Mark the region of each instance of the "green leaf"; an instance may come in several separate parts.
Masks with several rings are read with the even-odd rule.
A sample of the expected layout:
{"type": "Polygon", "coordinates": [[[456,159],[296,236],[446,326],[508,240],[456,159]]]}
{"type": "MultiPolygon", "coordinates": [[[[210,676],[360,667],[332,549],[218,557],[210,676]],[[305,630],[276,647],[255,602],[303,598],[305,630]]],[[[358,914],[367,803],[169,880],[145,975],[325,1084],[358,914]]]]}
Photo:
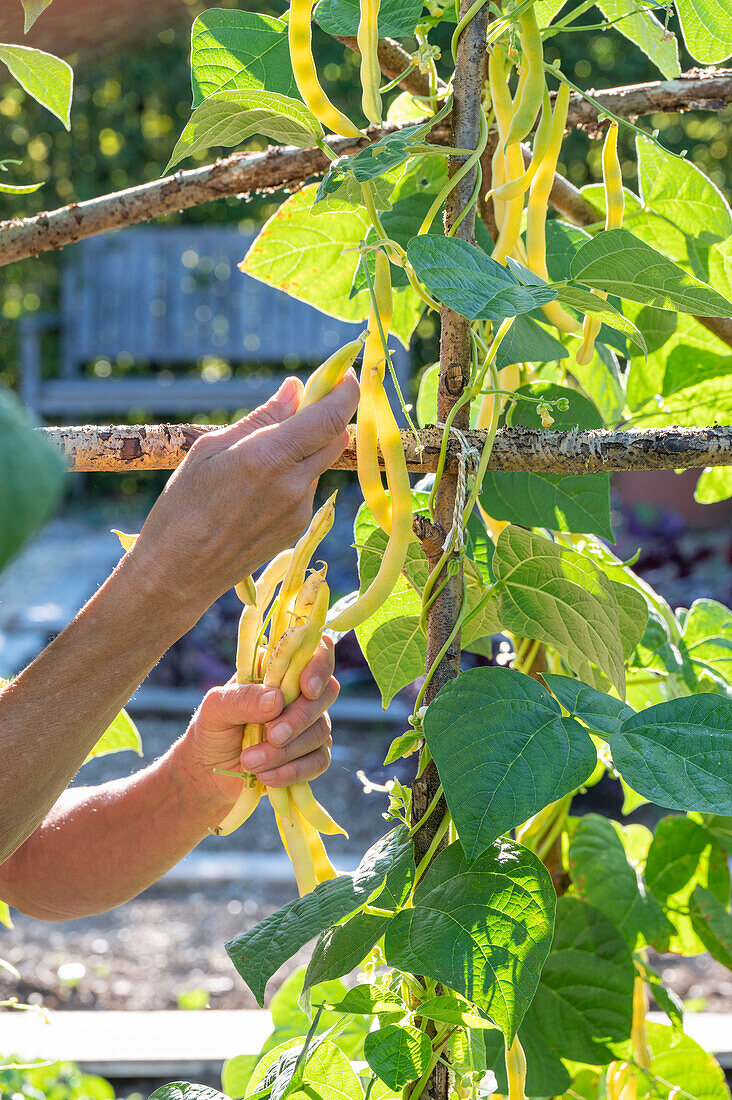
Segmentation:
{"type": "Polygon", "coordinates": [[[655,214],[680,230],[685,236],[699,239],[706,244],[727,239],[732,232],[732,215],[724,196],[706,175],[690,161],[666,152],[650,139],[637,135],[636,142],[640,190],[643,203],[642,212],[629,218],[629,227],[635,229],[636,221],[642,222],[646,213],[655,214]]]}
{"type": "Polygon", "coordinates": [[[347,991],[343,998],[334,1006],[334,1010],[342,1013],[372,1015],[390,1015],[397,1014],[401,1016],[407,1015],[408,1010],[401,997],[383,984],[375,985],[360,984],[347,991]]]}
{"type": "MultiPolygon", "coordinates": [[[[350,298],[350,291],[359,257],[357,247],[366,234],[370,224],[366,211],[361,208],[314,217],[310,210],[318,185],[313,184],[303,188],[287,200],[265,224],[243,260],[241,271],[311,305],[329,315],[345,321],[366,321],[370,306],[370,297],[367,291],[350,298]]],[[[421,302],[410,287],[395,293],[395,314],[392,326],[393,333],[406,347],[421,313],[421,302]]]]}
{"type": "MultiPolygon", "coordinates": [[[[302,1001],[303,1005],[308,1005],[310,991],[313,986],[341,977],[360,965],[386,930],[390,918],[373,916],[360,912],[343,923],[328,929],[321,934],[316,944],[304,979],[302,1001]]],[[[378,907],[387,910],[394,910],[404,905],[411,891],[415,868],[411,844],[402,844],[399,848],[396,858],[387,872],[383,888],[378,895],[378,907]]]]}
{"type": "Polygon", "coordinates": [[[215,92],[196,107],[175,146],[165,172],[183,159],[214,147],[236,147],[255,133],[284,144],[304,148],[312,147],[324,134],[322,126],[303,103],[288,96],[255,88],[215,92]]]}
{"type": "Polygon", "coordinates": [[[624,316],[618,308],[598,294],[576,286],[556,284],[558,299],[561,303],[582,313],[593,317],[625,334],[644,354],[647,350],[643,335],[633,322],[624,316]]]}
{"type": "MultiPolygon", "coordinates": [[[[17,194],[25,194],[32,193],[38,190],[43,184],[42,182],[23,185],[15,185],[2,182],[2,176],[0,176],[0,193],[17,194]]],[[[4,160],[0,162],[0,172],[4,174],[8,172],[7,165],[18,165],[23,162],[16,160],[4,160]]]]}
{"type": "Polygon", "coordinates": [[[227,1100],[221,1093],[212,1087],[184,1082],[171,1082],[160,1087],[150,1094],[149,1100],[227,1100]]]}
{"type": "Polygon", "coordinates": [[[475,1003],[504,1033],[511,1042],[534,993],[551,941],[556,896],[549,874],[533,853],[504,838],[473,863],[468,863],[458,841],[439,854],[414,893],[414,907],[400,912],[390,923],[385,936],[385,954],[389,965],[437,980],[475,1003]]]}
{"type": "Polygon", "coordinates": [[[501,622],[505,628],[520,636],[535,638],[555,648],[582,679],[591,679],[590,664],[594,665],[609,678],[622,698],[625,684],[624,650],[630,640],[634,648],[639,638],[628,635],[627,619],[636,618],[635,629],[642,633],[647,613],[644,597],[627,586],[614,583],[588,558],[573,551],[563,550],[549,540],[518,527],[510,526],[502,531],[496,543],[493,566],[498,583],[501,622]],[[628,616],[620,599],[636,607],[635,616],[628,616]]]}
{"type": "MultiPolygon", "coordinates": [[[[379,10],[378,21],[379,37],[411,37],[418,22],[422,11],[422,0],[382,0],[379,10]]],[[[357,34],[360,15],[358,0],[321,0],[316,9],[316,19],[322,29],[327,33],[334,36],[352,37],[357,34]]]]}
{"type": "Polygon", "coordinates": [[[501,320],[506,317],[528,312],[556,298],[556,292],[546,284],[539,286],[522,286],[507,269],[480,250],[459,239],[432,235],[414,237],[408,244],[408,256],[418,277],[438,300],[470,320],[482,319],[501,320]]]}
{"type": "Polygon", "coordinates": [[[662,819],[657,826],[646,862],[645,877],[647,888],[661,905],[675,929],[675,934],[660,941],[660,950],[670,950],[687,956],[702,953],[706,945],[697,935],[689,913],[690,900],[697,886],[702,886],[723,905],[728,904],[730,893],[730,877],[725,852],[709,831],[689,818],[678,816],[669,816],[662,819]]]}
{"type": "Polygon", "coordinates": [[[628,1038],[631,1030],[633,985],[635,972],[632,956],[622,935],[602,912],[578,898],[564,897],[557,902],[556,930],[551,952],[544,967],[537,992],[523,1027],[561,1057],[593,1065],[606,1064],[615,1056],[607,1044],[628,1038]]]}
{"type": "Polygon", "coordinates": [[[388,871],[411,847],[404,827],[400,826],[390,832],[367,851],[356,871],[319,884],[314,891],[291,902],[262,921],[251,930],[226,944],[227,954],[262,1006],[267,982],[280,965],[311,939],[364,904],[383,884],[388,871]]]}
{"type": "Polygon", "coordinates": [[[287,25],[282,19],[253,12],[210,8],[197,17],[192,26],[191,41],[191,73],[194,108],[213,93],[237,90],[260,89],[290,97],[299,97],[289,57],[287,25]]]}
{"type": "Polygon", "coordinates": [[[426,1033],[412,1026],[406,1025],[388,1024],[379,1030],[371,1032],[366,1038],[364,1045],[364,1056],[373,1073],[392,1089],[396,1090],[420,1078],[429,1065],[432,1054],[432,1044],[426,1033]]]}
{"type": "Polygon", "coordinates": [[[418,1013],[420,1018],[447,1024],[481,1030],[488,1029],[494,1029],[494,1025],[489,1021],[478,1015],[469,1003],[462,998],[442,995],[427,1000],[420,1003],[418,1013]]]}
{"type": "Polygon", "coordinates": [[[40,525],[48,519],[61,499],[64,483],[64,463],[57,451],[36,431],[27,415],[13,394],[0,387],[0,469],[2,473],[2,492],[0,496],[0,569],[6,564],[40,525]]]}
{"type": "Polygon", "coordinates": [[[682,636],[686,654],[698,671],[709,671],[718,676],[728,684],[732,684],[732,612],[721,603],[710,599],[699,599],[693,603],[685,619],[682,636]]]}
{"type": "Polygon", "coordinates": [[[732,467],[711,467],[704,470],[696,484],[694,496],[697,502],[703,504],[710,504],[725,500],[732,496],[732,467]]]}
{"type": "Polygon", "coordinates": [[[322,932],[315,946],[307,971],[304,986],[305,995],[315,985],[347,974],[354,969],[361,966],[366,957],[385,932],[389,922],[389,918],[371,916],[363,913],[358,913],[343,924],[338,924],[322,932]]]}
{"type": "Polygon", "coordinates": [[[501,343],[496,356],[496,366],[499,371],[510,365],[526,362],[540,362],[557,361],[567,358],[568,352],[564,345],[542,326],[528,316],[517,316],[501,343]]]}
{"type": "Polygon", "coordinates": [[[586,730],[571,718],[563,719],[558,704],[535,680],[515,670],[493,667],[469,669],[447,683],[429,706],[424,721],[425,738],[442,780],[446,799],[468,859],[473,860],[489,849],[497,837],[534,815],[545,806],[580,787],[596,767],[596,750],[586,730]]]}
{"type": "MultiPolygon", "coordinates": [[[[519,473],[488,473],[484,476],[480,496],[482,507],[494,518],[527,527],[545,527],[555,530],[598,534],[613,541],[610,513],[609,476],[605,474],[574,475],[519,473]]],[[[568,402],[567,410],[552,409],[553,431],[602,428],[600,416],[590,401],[575,390],[548,382],[520,387],[516,394],[544,398],[550,402],[563,399],[568,402]]],[[[519,401],[511,423],[543,431],[535,405],[519,401]]]]}
{"type": "Polygon", "coordinates": [[[586,724],[592,730],[608,734],[612,734],[618,731],[624,719],[634,713],[632,708],[619,700],[575,679],[555,674],[543,673],[542,677],[554,695],[571,716],[586,724]]]}
{"type": "Polygon", "coordinates": [[[719,0],[674,0],[681,25],[687,49],[694,59],[703,63],[715,64],[726,59],[732,55],[732,27],[729,20],[729,12],[724,3],[719,0]]]}
{"type": "Polygon", "coordinates": [[[724,904],[702,885],[696,885],[689,901],[689,914],[694,931],[712,957],[732,971],[732,917],[724,904]]]}
{"type": "MultiPolygon", "coordinates": [[[[628,404],[635,413],[650,401],[658,411],[656,396],[663,393],[667,368],[676,375],[673,357],[684,356],[689,348],[707,355],[712,354],[720,356],[729,355],[729,347],[713,335],[693,317],[673,314],[668,311],[657,311],[673,319],[675,324],[665,334],[658,351],[650,352],[647,359],[637,358],[632,359],[627,382],[628,404]]],[[[640,315],[636,315],[636,321],[640,323],[640,315]]]]}
{"type": "MultiPolygon", "coordinates": [[[[576,362],[576,354],[568,368],[583,390],[599,411],[605,427],[615,427],[622,421],[626,402],[624,377],[620,370],[617,356],[610,348],[596,340],[593,356],[589,363],[581,365],[576,362]]],[[[579,349],[579,339],[575,346],[579,349]]],[[[674,318],[676,314],[667,314],[674,318]]],[[[575,345],[573,339],[570,346],[575,345]]]]}
{"type": "Polygon", "coordinates": [[[660,806],[680,810],[694,810],[724,814],[732,814],[732,775],[726,764],[732,751],[732,700],[713,694],[703,693],[661,703],[625,719],[619,731],[607,737],[615,765],[626,781],[634,790],[660,806]]]}
{"type": "Polygon", "coordinates": [[[613,824],[608,820],[596,814],[588,814],[578,820],[572,833],[569,850],[569,868],[577,895],[604,913],[621,933],[631,951],[644,944],[661,940],[672,931],[657,901],[646,895],[633,866],[628,862],[622,842],[613,824]]]}
{"type": "Polygon", "coordinates": [[[61,121],[68,131],[70,128],[70,113],[73,90],[73,71],[67,62],[46,52],[26,46],[0,43],[0,61],[4,62],[13,76],[29,94],[61,121]]]}
{"type": "Polygon", "coordinates": [[[225,1094],[233,1100],[241,1100],[246,1094],[246,1090],[254,1070],[259,1060],[259,1054],[247,1054],[233,1057],[226,1060],[223,1065],[221,1074],[222,1088],[225,1094]]]}
{"type": "Polygon", "coordinates": [[[603,14],[609,19],[615,20],[613,28],[638,46],[663,74],[668,79],[672,79],[680,74],[678,44],[675,35],[667,33],[662,23],[648,10],[638,10],[638,6],[631,0],[601,0],[598,6],[603,14]]]}
{"type": "Polygon", "coordinates": [[[691,1038],[673,1027],[649,1021],[646,1026],[647,1042],[651,1056],[651,1074],[635,1071],[638,1082],[638,1097],[650,1100],[668,1100],[668,1096],[673,1093],[687,1100],[692,1097],[696,1100],[729,1100],[729,1093],[723,1072],[716,1059],[691,1038]]]}
{"type": "Polygon", "coordinates": [[[21,0],[24,11],[24,32],[26,35],[37,19],[50,4],[53,0],[21,0]]]}
{"type": "Polygon", "coordinates": [[[711,288],[682,269],[625,229],[614,229],[602,232],[581,246],[572,259],[570,270],[572,280],[588,284],[593,288],[635,301],[691,313],[697,316],[732,317],[732,304],[711,288]]]}
{"type": "Polygon", "coordinates": [[[127,712],[123,709],[116,717],[88,755],[87,761],[99,756],[126,750],[132,750],[142,757],[142,744],[139,732],[127,712]]]}

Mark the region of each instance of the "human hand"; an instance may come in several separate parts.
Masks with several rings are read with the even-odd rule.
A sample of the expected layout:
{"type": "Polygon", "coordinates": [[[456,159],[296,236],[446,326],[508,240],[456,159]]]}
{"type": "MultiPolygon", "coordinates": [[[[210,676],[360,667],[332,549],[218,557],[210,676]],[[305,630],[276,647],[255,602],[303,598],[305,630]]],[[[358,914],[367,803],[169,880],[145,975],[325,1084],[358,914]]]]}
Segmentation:
{"type": "Polygon", "coordinates": [[[134,547],[123,560],[123,567],[150,595],[151,604],[159,614],[166,609],[178,614],[185,630],[192,625],[213,601],[297,539],[311,518],[314,492],[319,476],[337,459],[348,441],[346,427],[358,404],[358,385],[353,370],[327,396],[294,417],[302,395],[302,383],[296,378],[288,379],[269,402],[231,426],[201,436],[168,482],[149,515],[134,547]]]}
{"type": "Polygon", "coordinates": [[[335,650],[330,639],[324,639],[300,678],[301,695],[286,709],[280,690],[256,685],[239,685],[231,683],[207,692],[178,747],[177,759],[184,778],[198,799],[205,799],[211,806],[212,827],[224,818],[242,791],[242,779],[217,773],[215,769],[252,772],[265,786],[280,787],[317,778],[329,767],[332,741],[327,711],[339,694],[339,684],[333,676],[335,650]],[[247,722],[266,724],[266,741],[241,752],[243,729],[247,722]]]}

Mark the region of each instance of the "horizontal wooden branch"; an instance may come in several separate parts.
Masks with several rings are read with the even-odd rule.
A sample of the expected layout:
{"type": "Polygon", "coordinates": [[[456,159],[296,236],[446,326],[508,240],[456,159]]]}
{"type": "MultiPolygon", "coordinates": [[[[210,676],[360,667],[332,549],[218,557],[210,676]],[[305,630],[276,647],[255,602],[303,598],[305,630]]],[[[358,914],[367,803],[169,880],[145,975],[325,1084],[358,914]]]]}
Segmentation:
{"type": "MultiPolygon", "coordinates": [[[[498,431],[488,467],[489,471],[579,474],[619,471],[660,470],[732,465],[732,427],[720,426],[708,428],[674,428],[558,432],[514,427],[498,431]]],[[[197,437],[215,429],[208,425],[142,425],[49,427],[37,429],[65,455],[69,470],[79,472],[98,471],[121,472],[173,469],[181,462],[197,437]]],[[[409,469],[416,473],[435,472],[443,431],[433,426],[419,431],[421,456],[412,432],[403,430],[402,439],[409,469]]],[[[333,468],[356,469],[354,427],[350,427],[351,442],[333,468]]],[[[481,449],[487,432],[475,430],[464,434],[471,445],[481,449]]],[[[450,440],[447,463],[456,463],[460,452],[458,442],[450,440]]]]}
{"type": "MultiPolygon", "coordinates": [[[[0,223],[0,266],[63,247],[73,242],[120,227],[136,224],[227,196],[297,189],[307,179],[324,173],[329,161],[320,150],[274,147],[262,152],[235,154],[205,166],[179,172],[156,181],[24,219],[14,219],[0,223]]],[[[628,119],[651,112],[718,108],[732,102],[732,69],[709,70],[693,70],[674,80],[609,89],[594,93],[602,107],[628,119]]],[[[330,138],[329,145],[339,155],[353,152],[399,127],[372,128],[365,139],[330,138]]],[[[575,93],[570,102],[568,126],[593,126],[597,121],[598,111],[575,93]]],[[[442,145],[448,141],[449,127],[439,125],[429,139],[442,145]]]]}

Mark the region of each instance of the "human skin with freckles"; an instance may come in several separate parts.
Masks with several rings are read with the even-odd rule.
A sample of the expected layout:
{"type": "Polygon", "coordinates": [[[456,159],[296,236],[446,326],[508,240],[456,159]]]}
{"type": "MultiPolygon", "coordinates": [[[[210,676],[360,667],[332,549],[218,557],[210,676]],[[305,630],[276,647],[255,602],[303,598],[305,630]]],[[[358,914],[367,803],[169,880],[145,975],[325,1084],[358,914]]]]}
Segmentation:
{"type": "Polygon", "coordinates": [[[158,762],[131,778],[97,788],[65,790],[98,739],[165,651],[192,627],[214,600],[294,542],[309,523],[318,477],[339,457],[348,441],[347,425],[358,404],[358,385],[352,370],[326,397],[294,416],[302,396],[302,382],[290,378],[267,404],[231,426],[201,437],[167,484],[150,513],[135,544],[108,579],[63,632],[0,693],[0,899],[47,919],[62,919],[107,908],[133,895],[175,863],[224,817],[240,790],[239,779],[215,775],[214,768],[254,771],[270,787],[313,778],[327,768],[330,733],[324,712],[336,696],[331,643],[323,643],[301,678],[303,695],[285,710],[282,697],[256,685],[227,685],[208,694],[185,735],[158,762]],[[269,726],[262,761],[240,760],[242,726],[251,721],[269,726]],[[41,902],[33,892],[31,878],[50,886],[46,873],[65,879],[66,900],[41,902]]]}

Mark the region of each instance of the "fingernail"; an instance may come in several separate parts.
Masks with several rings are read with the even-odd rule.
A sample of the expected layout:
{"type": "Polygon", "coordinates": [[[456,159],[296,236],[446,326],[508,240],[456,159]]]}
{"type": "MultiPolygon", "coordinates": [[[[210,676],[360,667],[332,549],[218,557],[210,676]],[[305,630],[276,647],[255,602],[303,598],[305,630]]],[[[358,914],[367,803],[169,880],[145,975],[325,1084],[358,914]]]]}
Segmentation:
{"type": "Polygon", "coordinates": [[[285,406],[292,406],[294,407],[296,399],[296,382],[291,376],[285,380],[280,388],[279,394],[282,402],[285,406]]]}
{"type": "Polygon", "coordinates": [[[292,731],[290,726],[286,723],[279,723],[270,729],[268,736],[268,740],[273,744],[277,746],[282,746],[288,742],[292,736],[292,731]]]}
{"type": "Polygon", "coordinates": [[[265,751],[257,747],[252,747],[241,753],[241,762],[244,767],[252,770],[264,763],[266,756],[265,751]]]}
{"type": "Polygon", "coordinates": [[[258,776],[259,781],[265,784],[276,778],[276,771],[268,771],[260,774],[258,776]]]}
{"type": "Polygon", "coordinates": [[[273,713],[278,710],[278,705],[279,691],[276,689],[269,689],[264,692],[261,698],[261,707],[264,712],[273,713]]]}
{"type": "Polygon", "coordinates": [[[323,682],[319,676],[312,676],[308,682],[308,691],[312,698],[316,698],[320,696],[324,687],[323,682]]]}

